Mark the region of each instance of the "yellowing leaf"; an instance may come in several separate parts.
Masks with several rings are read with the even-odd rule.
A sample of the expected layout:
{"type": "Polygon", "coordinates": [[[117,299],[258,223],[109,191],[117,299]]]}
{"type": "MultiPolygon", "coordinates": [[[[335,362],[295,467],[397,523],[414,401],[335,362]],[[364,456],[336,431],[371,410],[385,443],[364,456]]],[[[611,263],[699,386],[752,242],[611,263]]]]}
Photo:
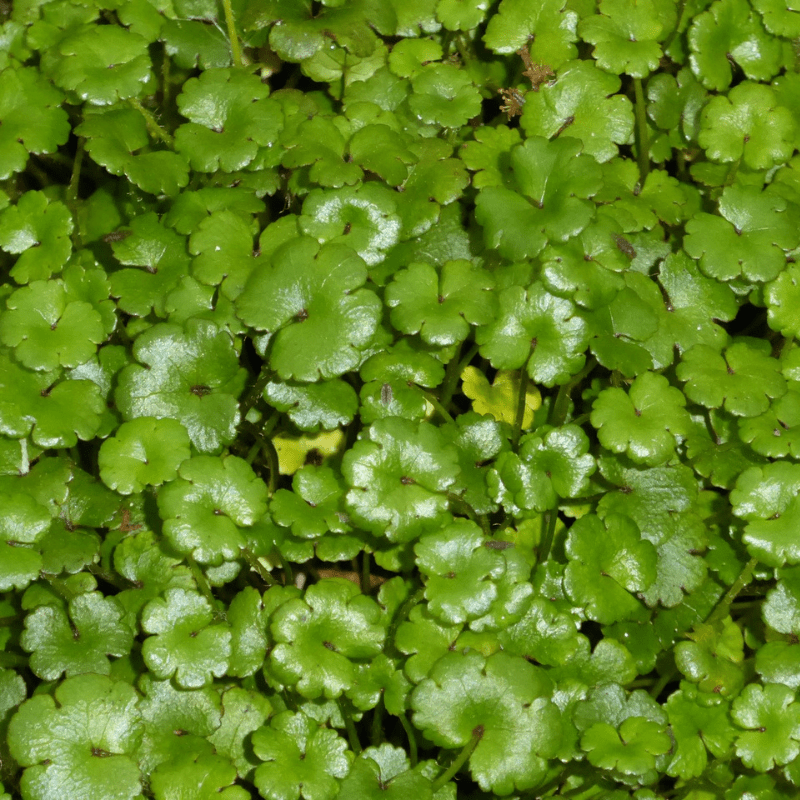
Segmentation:
{"type": "Polygon", "coordinates": [[[337,451],[344,440],[343,430],[337,429],[332,431],[324,432],[310,436],[293,436],[289,434],[279,434],[273,438],[273,443],[278,454],[280,474],[292,475],[305,465],[309,453],[316,450],[323,458],[332,455],[337,451]]]}
{"type": "MultiPolygon", "coordinates": [[[[473,410],[480,414],[490,414],[499,421],[514,425],[520,382],[520,371],[498,371],[491,386],[483,373],[475,367],[469,366],[462,372],[463,391],[472,401],[473,410]]],[[[526,406],[521,429],[526,430],[532,425],[535,411],[541,406],[541,394],[535,386],[530,385],[526,392],[526,406]]]]}

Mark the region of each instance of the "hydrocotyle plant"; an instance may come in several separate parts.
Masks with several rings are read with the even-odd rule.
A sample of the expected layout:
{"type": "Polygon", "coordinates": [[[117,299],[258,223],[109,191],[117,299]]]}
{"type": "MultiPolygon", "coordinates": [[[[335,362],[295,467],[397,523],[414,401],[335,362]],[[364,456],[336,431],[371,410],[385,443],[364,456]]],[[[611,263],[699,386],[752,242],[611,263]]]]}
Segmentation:
{"type": "Polygon", "coordinates": [[[27,800],[246,800],[446,800],[499,797],[625,800],[789,800],[800,786],[800,330],[800,5],[782,0],[23,0],[0,5],[0,683],[0,797],[27,800]]]}

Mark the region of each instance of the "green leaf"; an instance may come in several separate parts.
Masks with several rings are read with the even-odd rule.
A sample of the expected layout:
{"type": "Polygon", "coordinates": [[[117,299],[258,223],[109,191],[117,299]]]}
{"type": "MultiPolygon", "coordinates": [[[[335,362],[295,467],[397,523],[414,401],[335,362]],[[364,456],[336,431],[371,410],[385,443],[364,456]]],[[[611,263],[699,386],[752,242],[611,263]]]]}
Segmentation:
{"type": "Polygon", "coordinates": [[[282,488],[275,492],[270,505],[270,510],[275,521],[280,525],[291,528],[293,535],[306,538],[322,537],[327,533],[343,533],[351,530],[343,510],[343,501],[346,488],[341,477],[331,467],[310,465],[296,471],[292,483],[293,492],[282,488]]]}
{"type": "Polygon", "coordinates": [[[270,628],[275,644],[269,656],[269,669],[281,682],[295,687],[302,696],[311,699],[319,697],[337,698],[354,684],[357,664],[375,656],[381,651],[385,635],[385,624],[379,607],[373,599],[361,594],[356,585],[340,578],[327,578],[308,588],[303,599],[290,600],[279,607],[271,616],[270,628]]]}
{"type": "Polygon", "coordinates": [[[566,138],[549,141],[539,136],[533,136],[512,149],[510,158],[514,176],[515,191],[499,187],[490,187],[480,191],[476,200],[476,219],[484,229],[484,237],[487,247],[495,248],[509,260],[522,260],[539,254],[548,241],[562,242],[580,233],[594,217],[594,209],[586,199],[597,193],[602,185],[599,165],[593,158],[581,152],[583,147],[577,140],[566,138]]]}
{"type": "Polygon", "coordinates": [[[618,145],[626,143],[632,134],[634,122],[631,102],[623,95],[619,94],[620,80],[616,76],[605,73],[587,61],[570,61],[560,69],[556,80],[540,87],[537,92],[528,92],[520,124],[527,136],[542,136],[552,139],[562,135],[581,140],[584,153],[593,156],[600,163],[606,162],[618,154],[618,145]]]}
{"type": "Polygon", "coordinates": [[[301,232],[316,239],[321,244],[327,243],[349,245],[370,267],[382,261],[386,252],[394,246],[400,238],[401,224],[394,192],[377,182],[370,182],[358,187],[327,191],[321,189],[311,191],[304,202],[298,224],[301,232]]]}
{"type": "Polygon", "coordinates": [[[733,342],[721,353],[706,345],[696,345],[684,354],[676,370],[679,380],[686,382],[684,392],[689,399],[708,408],[723,408],[730,413],[740,417],[753,417],[763,413],[769,408],[770,400],[780,398],[786,391],[786,383],[781,375],[779,362],[769,356],[769,347],[762,347],[763,342],[752,340],[733,342]]]}
{"type": "Polygon", "coordinates": [[[779,461],[762,467],[751,467],[740,474],[730,498],[734,515],[748,522],[743,535],[743,540],[751,553],[764,563],[774,567],[779,567],[786,563],[800,563],[800,548],[793,532],[800,516],[800,499],[796,496],[800,490],[800,465],[779,461]]]}
{"type": "Polygon", "coordinates": [[[749,4],[734,0],[715,0],[706,11],[694,17],[688,35],[690,51],[689,62],[696,77],[707,88],[713,90],[726,90],[732,81],[734,64],[740,67],[748,78],[757,81],[767,81],[776,75],[782,66],[783,58],[782,44],[779,40],[768,35],[761,22],[760,16],[752,12],[749,4]]]}
{"type": "Polygon", "coordinates": [[[351,488],[346,497],[347,508],[357,524],[377,535],[382,535],[392,542],[410,542],[425,532],[436,529],[449,519],[447,493],[459,473],[456,453],[436,427],[426,422],[415,423],[395,417],[375,421],[369,428],[367,435],[346,453],[342,465],[343,475],[351,488]]]}
{"type": "Polygon", "coordinates": [[[69,237],[73,230],[72,216],[66,206],[57,200],[51,202],[42,192],[30,191],[23,194],[15,205],[5,208],[0,215],[0,249],[19,256],[9,275],[20,284],[36,280],[45,280],[62,269],[69,259],[72,249],[69,237]]]}
{"type": "Polygon", "coordinates": [[[495,318],[496,298],[493,279],[466,260],[447,261],[439,272],[429,264],[417,262],[395,274],[393,281],[387,287],[385,295],[387,305],[391,308],[391,323],[400,331],[407,334],[419,334],[426,344],[442,347],[462,342],[469,334],[471,326],[488,324],[495,318]]]}
{"type": "Polygon", "coordinates": [[[130,181],[145,191],[153,194],[175,196],[189,182],[189,168],[185,157],[167,150],[148,150],[137,154],[136,152],[148,147],[149,141],[145,120],[135,109],[124,107],[86,113],[82,124],[76,127],[75,133],[86,138],[86,150],[94,160],[114,175],[126,175],[130,181]]]}
{"type": "Polygon", "coordinates": [[[31,654],[30,663],[32,670],[43,680],[56,680],[65,672],[68,677],[82,673],[110,674],[109,656],[119,657],[129,654],[133,641],[133,631],[121,620],[122,610],[112,597],[104,597],[98,592],[91,592],[74,597],[68,604],[68,612],[57,606],[41,606],[25,617],[25,629],[20,640],[21,646],[31,654]]]}
{"type": "Polygon", "coordinates": [[[733,697],[740,692],[745,682],[745,674],[741,666],[744,658],[742,630],[729,617],[716,626],[697,624],[687,636],[691,641],[678,643],[674,650],[676,666],[690,681],[697,684],[700,691],[718,694],[724,697],[733,697]]]}
{"type": "Polygon", "coordinates": [[[280,107],[268,98],[269,88],[255,75],[229,68],[205,70],[199,77],[188,80],[177,100],[179,110],[190,122],[180,126],[175,133],[175,147],[189,162],[192,168],[201,172],[214,172],[218,169],[231,172],[241,169],[253,161],[260,147],[274,145],[283,122],[280,107]]]}
{"type": "Polygon", "coordinates": [[[414,711],[414,722],[438,747],[463,748],[475,737],[479,740],[468,761],[472,777],[484,790],[504,795],[537,787],[543,782],[547,768],[547,759],[555,755],[560,742],[561,724],[559,709],[548,699],[552,684],[543,669],[535,667],[521,658],[500,653],[485,658],[477,653],[461,654],[449,653],[437,662],[430,675],[412,691],[411,704],[414,711]]]}
{"type": "Polygon", "coordinates": [[[148,213],[136,217],[132,220],[123,238],[112,243],[113,254],[120,263],[142,269],[124,269],[116,271],[110,276],[112,294],[119,298],[118,305],[121,310],[133,315],[145,317],[151,310],[159,317],[167,316],[166,303],[168,294],[178,286],[182,277],[189,272],[189,256],[186,250],[185,238],[176,234],[161,223],[155,213],[148,213]]]}
{"type": "Polygon", "coordinates": [[[431,780],[425,777],[418,768],[412,770],[405,751],[388,743],[384,743],[379,746],[366,748],[353,763],[349,773],[342,783],[338,797],[342,800],[404,800],[411,797],[421,800],[431,800],[432,796],[431,780]]]}
{"type": "Polygon", "coordinates": [[[565,549],[569,561],[564,574],[564,587],[574,602],[583,607],[587,617],[605,625],[634,617],[642,607],[632,594],[646,591],[656,578],[657,554],[653,545],[642,537],[636,524],[626,516],[611,514],[601,520],[592,514],[582,517],[570,528],[565,549]]]}
{"type": "Polygon", "coordinates": [[[684,241],[686,252],[699,261],[700,269],[710,276],[726,282],[741,277],[751,281],[772,281],[786,266],[786,251],[796,247],[800,241],[800,235],[791,220],[794,207],[774,193],[763,193],[756,187],[734,186],[725,189],[720,200],[721,217],[702,212],[695,215],[686,225],[687,235],[684,241]]]}
{"type": "Polygon", "coordinates": [[[51,280],[34,282],[15,291],[6,301],[7,311],[0,313],[0,341],[14,349],[16,358],[26,367],[36,370],[55,370],[59,367],[74,367],[87,361],[96,352],[96,346],[105,340],[107,336],[100,313],[89,303],[70,299],[66,285],[61,281],[51,280]]]}
{"type": "Polygon", "coordinates": [[[404,672],[412,682],[419,683],[429,674],[434,664],[451,649],[454,645],[460,631],[460,626],[447,626],[434,619],[428,610],[427,604],[421,604],[413,607],[407,620],[402,622],[398,628],[395,638],[395,643],[399,651],[409,656],[404,665],[404,672]]]}
{"type": "Polygon", "coordinates": [[[484,534],[476,524],[468,520],[460,519],[445,527],[440,531],[423,536],[415,546],[416,564],[425,576],[425,596],[428,601],[428,609],[437,619],[450,624],[460,624],[485,614],[497,596],[497,584],[505,573],[505,561],[501,553],[487,548],[484,534]]]}
{"type": "Polygon", "coordinates": [[[166,52],[180,68],[191,70],[199,67],[204,70],[231,66],[231,51],[230,44],[222,30],[201,20],[181,19],[168,19],[163,21],[161,36],[166,52]]]}
{"type": "Polygon", "coordinates": [[[31,68],[3,69],[0,93],[0,117],[3,121],[0,139],[0,179],[6,180],[13,174],[25,170],[31,152],[38,155],[51,153],[66,142],[69,135],[70,127],[66,112],[60,106],[64,96],[44,80],[36,69],[31,68]]]}
{"type": "Polygon", "coordinates": [[[669,718],[671,731],[675,739],[675,748],[667,768],[668,774],[687,780],[701,775],[706,769],[709,751],[713,756],[722,757],[728,752],[736,736],[736,731],[730,720],[727,702],[716,699],[711,703],[690,684],[683,682],[680,690],[672,693],[665,704],[669,718]]]}
{"type": "Polygon", "coordinates": [[[274,335],[269,355],[270,363],[282,380],[309,382],[336,377],[357,367],[362,359],[362,350],[370,345],[377,329],[380,313],[380,302],[374,292],[362,287],[367,279],[367,270],[363,261],[350,248],[340,244],[319,245],[309,237],[301,237],[279,248],[267,264],[256,269],[236,302],[237,313],[246,324],[274,335]]]}
{"type": "Polygon", "coordinates": [[[140,364],[131,364],[120,373],[115,397],[118,409],[126,420],[142,417],[175,418],[184,425],[194,446],[202,452],[214,453],[233,440],[239,419],[237,399],[244,386],[246,371],[240,368],[230,335],[218,330],[214,323],[198,320],[189,320],[184,327],[165,323],[153,326],[136,339],[133,352],[140,364]]]}
{"type": "Polygon", "coordinates": [[[125,99],[138,97],[144,88],[154,80],[146,41],[142,36],[115,25],[86,25],[65,36],[42,56],[42,70],[61,88],[72,93],[79,99],[93,105],[106,106],[125,99]]]}
{"type": "Polygon", "coordinates": [[[567,0],[549,0],[533,5],[523,0],[503,0],[496,14],[491,17],[483,38],[487,47],[497,53],[507,55],[513,53],[533,40],[530,52],[533,61],[548,64],[554,68],[577,55],[575,44],[578,38],[576,31],[578,15],[574,10],[566,8],[567,0]]]}
{"type": "Polygon", "coordinates": [[[270,701],[262,692],[255,690],[246,690],[238,686],[233,686],[222,692],[222,705],[223,711],[221,723],[208,738],[218,754],[223,755],[231,760],[236,766],[240,778],[250,777],[258,762],[252,751],[250,734],[264,724],[273,711],[270,701]]]}
{"type": "Polygon", "coordinates": [[[586,751],[589,762],[596,766],[632,777],[641,782],[652,782],[656,776],[656,757],[669,752],[671,748],[671,739],[664,729],[665,725],[637,716],[625,718],[618,730],[610,724],[601,722],[593,725],[584,732],[581,738],[581,748],[586,751]]]}
{"type": "Polygon", "coordinates": [[[33,800],[59,800],[80,795],[118,800],[133,800],[141,796],[142,787],[135,754],[142,734],[142,723],[137,706],[139,697],[131,686],[100,675],[88,674],[70,678],[58,686],[54,695],[40,694],[23,703],[11,721],[8,732],[9,746],[13,757],[24,769],[20,784],[22,795],[33,800]],[[57,738],[52,735],[54,730],[60,731],[57,738]]]}
{"type": "Polygon", "coordinates": [[[60,380],[57,372],[30,372],[12,361],[9,352],[0,352],[0,430],[3,434],[18,437],[30,434],[34,443],[44,448],[55,447],[74,447],[79,438],[85,441],[93,438],[99,430],[105,402],[97,385],[89,380],[60,380]]]}
{"type": "Polygon", "coordinates": [[[182,424],[172,419],[158,419],[150,417],[141,417],[121,425],[114,436],[104,441],[98,455],[100,475],[104,483],[112,489],[122,494],[140,492],[148,485],[156,486],[171,481],[177,476],[178,466],[190,456],[190,446],[188,434],[182,424]]]}
{"type": "Polygon", "coordinates": [[[594,56],[600,68],[619,74],[624,73],[637,78],[645,78],[649,73],[658,68],[662,52],[659,42],[666,38],[677,23],[675,3],[671,1],[659,3],[654,0],[599,0],[598,14],[586,17],[579,22],[578,31],[582,39],[595,45],[594,56]]]}
{"type": "Polygon", "coordinates": [[[340,785],[339,781],[348,774],[352,757],[345,741],[335,731],[319,725],[304,714],[284,711],[271,719],[269,725],[260,728],[253,733],[252,744],[254,752],[263,763],[257,767],[253,780],[262,797],[272,800],[303,797],[307,800],[331,800],[339,794],[340,785]]]}
{"type": "Polygon", "coordinates": [[[480,113],[481,99],[479,92],[465,71],[448,64],[430,64],[411,77],[412,93],[409,99],[409,106],[418,119],[427,124],[438,125],[447,128],[458,128],[480,113]]]}
{"type": "Polygon", "coordinates": [[[46,507],[39,503],[31,495],[3,491],[0,496],[0,541],[9,547],[5,551],[0,567],[0,590],[9,591],[14,587],[24,589],[38,576],[42,565],[41,556],[37,548],[31,547],[40,540],[51,525],[51,515],[46,507]]]}
{"type": "Polygon", "coordinates": [[[789,263],[777,278],[765,287],[765,299],[768,305],[768,323],[771,329],[780,332],[784,338],[800,338],[800,329],[798,309],[800,309],[800,270],[793,264],[789,263]]]}
{"type": "Polygon", "coordinates": [[[690,417],[685,409],[686,399],[681,391],[671,386],[664,376],[651,372],[646,372],[635,378],[627,394],[623,389],[612,387],[603,390],[594,401],[591,414],[592,425],[598,430],[598,438],[603,446],[614,452],[625,453],[634,461],[654,466],[663,463],[673,457],[677,445],[689,431],[690,417]]]}
{"type": "Polygon", "coordinates": [[[498,297],[500,312],[496,320],[487,326],[479,328],[476,334],[476,341],[481,347],[481,355],[489,359],[494,367],[504,370],[513,370],[525,367],[528,374],[535,382],[549,387],[565,381],[584,366],[588,334],[587,325],[572,302],[549,293],[540,282],[534,282],[527,290],[519,286],[513,286],[502,291],[498,297]]]}
{"type": "Polygon", "coordinates": [[[178,470],[179,478],[171,482],[158,493],[159,513],[164,521],[163,530],[169,542],[178,552],[189,554],[200,563],[219,565],[225,560],[233,560],[239,557],[241,549],[248,545],[242,527],[254,525],[266,512],[267,490],[264,482],[257,477],[248,463],[242,459],[229,455],[224,457],[199,456],[183,461],[178,470]]]}
{"type": "Polygon", "coordinates": [[[752,6],[761,14],[762,21],[766,30],[775,35],[790,38],[797,38],[800,34],[800,10],[793,1],[785,2],[781,0],[753,0],[752,6]]]}
{"type": "Polygon", "coordinates": [[[143,771],[150,775],[160,764],[165,764],[187,755],[212,755],[212,750],[206,738],[219,728],[221,721],[220,697],[216,690],[210,687],[192,690],[178,688],[169,680],[155,680],[152,675],[145,673],[139,679],[138,686],[145,696],[140,702],[139,707],[144,725],[144,731],[139,752],[139,761],[143,771]]]}
{"type": "Polygon", "coordinates": [[[740,161],[753,169],[770,169],[777,164],[786,163],[794,152],[797,141],[797,132],[791,111],[780,104],[774,92],[767,85],[746,81],[737,85],[726,95],[718,95],[710,100],[703,109],[700,120],[701,124],[698,141],[710,159],[724,163],[740,161]]]}
{"type": "Polygon", "coordinates": [[[264,387],[263,397],[272,406],[280,411],[285,412],[296,426],[303,431],[331,430],[350,423],[358,410],[358,397],[350,384],[339,378],[314,384],[307,384],[270,382],[264,387]]]}
{"type": "Polygon", "coordinates": [[[736,742],[736,752],[746,766],[765,773],[775,765],[784,765],[796,757],[800,751],[800,705],[794,702],[794,691],[783,684],[769,684],[762,686],[751,684],[746,686],[741,695],[734,700],[731,707],[731,715],[735,723],[747,731],[738,735],[736,742]]]}
{"type": "Polygon", "coordinates": [[[142,646],[142,655],[149,670],[159,679],[172,678],[182,688],[193,689],[209,685],[214,677],[221,677],[227,672],[231,648],[231,634],[227,625],[214,623],[214,614],[209,601],[196,592],[173,588],[165,591],[162,596],[149,601],[141,613],[141,626],[145,632],[152,635],[146,638],[142,646]]]}
{"type": "Polygon", "coordinates": [[[248,800],[251,796],[246,788],[233,784],[237,776],[235,768],[230,761],[218,755],[205,753],[196,755],[187,753],[179,756],[173,761],[161,763],[150,776],[150,784],[155,800],[229,800],[248,800]]]}

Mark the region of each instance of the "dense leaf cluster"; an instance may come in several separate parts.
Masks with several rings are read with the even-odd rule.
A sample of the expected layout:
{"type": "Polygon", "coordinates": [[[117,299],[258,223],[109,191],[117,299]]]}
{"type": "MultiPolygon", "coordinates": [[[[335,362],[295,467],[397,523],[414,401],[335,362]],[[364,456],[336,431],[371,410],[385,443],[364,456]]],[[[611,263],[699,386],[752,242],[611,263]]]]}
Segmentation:
{"type": "Polygon", "coordinates": [[[800,5],[777,0],[28,0],[0,6],[0,732],[0,798],[97,800],[546,798],[686,800],[795,798],[800,784],[800,285],[800,5]]]}

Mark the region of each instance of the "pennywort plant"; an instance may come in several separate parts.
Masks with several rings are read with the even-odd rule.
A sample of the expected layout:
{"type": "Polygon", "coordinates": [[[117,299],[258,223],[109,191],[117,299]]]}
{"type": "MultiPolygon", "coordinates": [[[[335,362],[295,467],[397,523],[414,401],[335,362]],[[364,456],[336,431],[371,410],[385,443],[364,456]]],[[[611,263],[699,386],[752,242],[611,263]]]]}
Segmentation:
{"type": "Polygon", "coordinates": [[[796,798],[800,784],[800,250],[800,5],[777,0],[26,0],[0,6],[0,669],[0,797],[27,800],[203,800],[538,798],[680,800],[796,798]]]}

